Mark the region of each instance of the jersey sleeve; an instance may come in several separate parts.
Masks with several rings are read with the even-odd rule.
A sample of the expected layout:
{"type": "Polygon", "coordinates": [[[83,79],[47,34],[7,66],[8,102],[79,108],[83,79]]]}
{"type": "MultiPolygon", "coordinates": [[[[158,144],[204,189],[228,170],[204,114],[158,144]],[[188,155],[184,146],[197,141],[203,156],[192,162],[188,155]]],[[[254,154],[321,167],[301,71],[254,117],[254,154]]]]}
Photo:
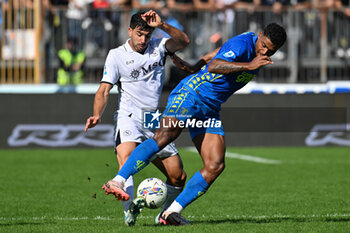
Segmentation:
{"type": "Polygon", "coordinates": [[[168,38],[161,38],[159,39],[155,39],[154,42],[155,46],[159,48],[160,53],[164,54],[169,52],[167,51],[166,46],[166,42],[170,39],[168,38]]]}
{"type": "Polygon", "coordinates": [[[230,40],[225,43],[213,59],[221,59],[230,62],[238,62],[240,61],[240,57],[247,51],[248,47],[246,42],[239,40],[230,40]]]}
{"type": "Polygon", "coordinates": [[[117,83],[120,77],[118,67],[116,60],[115,53],[112,53],[112,51],[110,51],[107,56],[104,67],[103,76],[101,82],[105,82],[109,83],[113,85],[117,83]]]}

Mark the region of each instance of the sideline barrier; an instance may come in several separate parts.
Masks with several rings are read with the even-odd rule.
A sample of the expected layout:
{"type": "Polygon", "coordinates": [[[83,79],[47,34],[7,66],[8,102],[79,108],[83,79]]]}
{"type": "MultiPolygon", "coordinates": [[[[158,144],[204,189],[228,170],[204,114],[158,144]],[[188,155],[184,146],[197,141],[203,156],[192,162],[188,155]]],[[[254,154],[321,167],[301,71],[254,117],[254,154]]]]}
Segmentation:
{"type": "MultiPolygon", "coordinates": [[[[325,84],[290,84],[260,83],[252,82],[248,83],[245,87],[235,93],[236,94],[315,94],[326,93],[330,94],[339,93],[350,93],[350,81],[330,81],[325,84]]],[[[83,84],[75,86],[62,86],[55,84],[45,84],[31,85],[19,84],[17,85],[5,84],[0,86],[0,93],[7,94],[46,94],[65,93],[88,94],[95,94],[100,84],[83,84]]],[[[115,86],[111,91],[111,93],[119,93],[115,86]]]]}
{"type": "MultiPolygon", "coordinates": [[[[225,138],[227,146],[314,146],[337,145],[350,146],[350,110],[349,106],[350,100],[350,93],[344,93],[328,94],[320,93],[316,94],[264,94],[234,95],[223,106],[221,117],[225,131],[225,138]],[[237,112],[232,115],[232,110],[237,112]]],[[[83,130],[86,120],[92,113],[94,94],[74,94],[70,93],[60,94],[13,94],[0,94],[0,101],[2,105],[0,128],[0,148],[48,147],[52,148],[73,147],[113,147],[113,114],[117,101],[117,95],[111,95],[100,126],[85,134],[83,130]]],[[[175,141],[179,147],[186,146],[192,146],[191,140],[187,130],[175,141]]],[[[165,107],[169,92],[162,94],[160,106],[165,107]]]]}

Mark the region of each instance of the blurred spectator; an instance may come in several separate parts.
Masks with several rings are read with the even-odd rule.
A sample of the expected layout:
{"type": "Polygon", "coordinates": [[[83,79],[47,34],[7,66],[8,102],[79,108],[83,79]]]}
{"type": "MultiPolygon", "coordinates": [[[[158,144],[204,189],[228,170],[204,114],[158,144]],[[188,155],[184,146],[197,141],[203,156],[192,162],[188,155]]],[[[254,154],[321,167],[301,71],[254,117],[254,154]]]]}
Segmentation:
{"type": "Polygon", "coordinates": [[[290,6],[294,7],[292,8],[296,10],[301,10],[310,9],[311,7],[311,0],[289,0],[289,6],[290,6]]]}
{"type": "Polygon", "coordinates": [[[327,9],[334,8],[335,6],[335,4],[336,0],[313,0],[312,3],[312,7],[316,8],[317,9],[327,9]]]}
{"type": "Polygon", "coordinates": [[[158,11],[162,9],[165,5],[165,1],[163,0],[132,0],[131,3],[132,9],[137,10],[143,10],[152,9],[158,11]]]}
{"type": "Polygon", "coordinates": [[[131,1],[129,0],[109,0],[111,8],[114,10],[127,8],[131,6],[131,1]]]}
{"type": "MultiPolygon", "coordinates": [[[[281,16],[284,6],[286,6],[288,4],[287,0],[257,0],[257,5],[260,6],[265,7],[269,7],[270,10],[272,6],[272,11],[275,15],[275,17],[271,16],[281,23],[281,21],[282,21],[280,16],[281,16]]],[[[259,29],[260,31],[262,28],[262,26],[260,26],[259,29]]],[[[271,21],[273,21],[272,19],[271,21]]]]}
{"type": "Polygon", "coordinates": [[[98,21],[102,22],[105,30],[108,31],[112,30],[113,26],[111,22],[109,20],[107,16],[109,12],[110,2],[106,0],[94,0],[93,5],[93,7],[95,15],[94,15],[93,19],[97,19],[98,21]]]}
{"type": "Polygon", "coordinates": [[[193,10],[193,1],[191,0],[167,0],[166,3],[166,4],[169,9],[169,10],[173,10],[184,13],[188,12],[192,10],[193,10]]]}
{"type": "Polygon", "coordinates": [[[51,4],[54,6],[67,6],[69,1],[70,0],[51,0],[51,4]]]}
{"type": "Polygon", "coordinates": [[[350,59],[350,1],[348,0],[335,0],[334,5],[334,6],[338,11],[339,12],[335,12],[335,25],[340,25],[342,22],[343,26],[340,31],[338,28],[338,33],[334,33],[335,35],[338,39],[337,43],[336,56],[340,58],[345,58],[350,59]]]}
{"type": "Polygon", "coordinates": [[[221,41],[221,34],[217,32],[217,25],[216,4],[215,0],[193,0],[193,8],[195,11],[193,15],[193,19],[194,23],[190,28],[190,32],[194,39],[191,38],[196,45],[197,50],[193,51],[194,57],[199,57],[204,54],[208,53],[208,50],[212,50],[213,44],[216,44],[221,41]],[[207,19],[212,19],[212,25],[208,25],[201,23],[207,19]],[[208,37],[211,37],[211,40],[207,40],[208,37]]]}
{"type": "Polygon", "coordinates": [[[105,56],[106,51],[107,51],[105,47],[107,35],[114,27],[109,19],[110,13],[110,2],[106,0],[93,0],[92,7],[89,13],[90,17],[87,18],[83,23],[84,30],[89,28],[89,32],[93,33],[88,33],[89,43],[87,44],[86,51],[88,55],[97,53],[102,56],[105,56]],[[88,24],[86,24],[87,22],[88,20],[88,24]]]}
{"type": "Polygon", "coordinates": [[[50,69],[54,54],[54,42],[53,33],[55,29],[54,23],[54,19],[56,16],[56,9],[54,5],[52,4],[52,0],[42,0],[42,11],[43,11],[42,15],[44,19],[42,39],[44,43],[45,49],[44,48],[45,54],[45,76],[48,77],[53,77],[52,69],[50,69]]]}
{"type": "Polygon", "coordinates": [[[200,10],[200,11],[202,10],[215,12],[216,10],[216,4],[215,0],[193,0],[193,6],[195,10],[200,10]]]}
{"type": "Polygon", "coordinates": [[[113,26],[111,33],[112,34],[111,38],[113,39],[112,43],[110,45],[114,47],[120,44],[120,40],[121,41],[127,38],[127,35],[124,36],[124,34],[120,35],[119,33],[121,26],[120,27],[121,21],[121,15],[123,15],[123,12],[127,12],[130,10],[131,4],[131,0],[109,0],[110,8],[110,12],[109,19],[113,26]],[[125,37],[121,38],[119,38],[123,36],[125,37]]]}
{"type": "Polygon", "coordinates": [[[83,68],[85,61],[85,54],[83,51],[79,50],[77,46],[78,42],[77,38],[69,38],[66,45],[66,48],[58,51],[58,57],[60,62],[60,66],[57,73],[57,83],[60,85],[64,85],[75,84],[73,85],[81,84],[83,81],[84,71],[83,73],[83,68]]]}
{"type": "Polygon", "coordinates": [[[7,0],[0,0],[0,43],[2,39],[2,31],[3,25],[2,27],[3,22],[5,25],[4,19],[3,21],[3,17],[4,17],[6,16],[2,16],[2,12],[3,12],[7,11],[8,3],[7,5],[7,0]]]}
{"type": "MultiPolygon", "coordinates": [[[[180,29],[182,32],[184,28],[175,17],[174,18],[169,10],[169,9],[164,7],[164,8],[161,9],[159,15],[161,16],[162,20],[170,25],[179,29],[180,29]]],[[[167,33],[160,29],[156,28],[153,33],[152,36],[155,38],[170,38],[170,37],[167,33]]]]}
{"type": "Polygon", "coordinates": [[[236,26],[232,29],[232,34],[227,38],[229,38],[235,35],[240,34],[247,31],[251,31],[258,32],[255,13],[255,11],[261,2],[258,0],[238,0],[234,1],[234,0],[230,3],[229,0],[225,0],[223,0],[228,2],[226,3],[225,4],[225,8],[234,10],[234,16],[232,11],[231,19],[227,19],[237,22],[237,23],[233,24],[236,26]]]}
{"type": "Polygon", "coordinates": [[[68,37],[73,38],[79,38],[80,43],[79,48],[83,48],[82,44],[84,43],[85,36],[85,32],[82,28],[86,29],[91,22],[91,18],[89,24],[89,18],[87,18],[89,5],[94,0],[69,0],[67,13],[66,14],[68,21],[68,37]]]}

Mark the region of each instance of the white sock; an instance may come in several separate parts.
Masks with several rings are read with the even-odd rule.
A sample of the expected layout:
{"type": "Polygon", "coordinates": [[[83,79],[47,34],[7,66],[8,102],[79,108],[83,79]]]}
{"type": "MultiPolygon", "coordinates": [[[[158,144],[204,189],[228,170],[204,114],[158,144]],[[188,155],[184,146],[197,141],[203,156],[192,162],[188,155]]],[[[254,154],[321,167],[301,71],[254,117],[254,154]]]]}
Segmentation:
{"type": "Polygon", "coordinates": [[[180,214],[183,209],[183,208],[178,202],[174,201],[173,202],[170,206],[166,211],[179,213],[180,214]]]}
{"type": "Polygon", "coordinates": [[[126,179],[123,177],[119,175],[116,175],[113,179],[113,180],[118,182],[124,184],[126,183],[126,179]]]}
{"type": "Polygon", "coordinates": [[[131,176],[125,181],[124,185],[124,189],[126,192],[130,197],[131,198],[127,201],[121,201],[124,210],[124,214],[126,213],[130,205],[134,198],[134,187],[133,176],[131,176]]]}
{"type": "Polygon", "coordinates": [[[179,187],[174,186],[167,184],[166,183],[167,191],[167,198],[165,202],[162,207],[161,212],[167,209],[173,202],[178,195],[182,192],[183,188],[183,186],[179,187]]]}

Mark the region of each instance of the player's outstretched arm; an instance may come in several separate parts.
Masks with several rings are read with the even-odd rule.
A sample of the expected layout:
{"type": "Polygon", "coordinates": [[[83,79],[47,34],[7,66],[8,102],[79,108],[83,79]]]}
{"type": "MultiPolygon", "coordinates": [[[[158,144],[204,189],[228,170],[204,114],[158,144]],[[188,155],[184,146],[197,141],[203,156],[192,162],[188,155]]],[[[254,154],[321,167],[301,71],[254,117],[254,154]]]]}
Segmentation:
{"type": "Polygon", "coordinates": [[[233,73],[242,71],[246,71],[255,70],[261,67],[270,64],[274,64],[268,56],[257,56],[250,62],[245,63],[241,62],[231,62],[220,59],[215,59],[209,64],[208,71],[212,73],[225,74],[233,73]]]}
{"type": "Polygon", "coordinates": [[[85,127],[85,131],[86,133],[89,128],[91,128],[95,127],[98,123],[100,123],[102,115],[106,106],[107,106],[108,98],[110,91],[111,90],[113,86],[111,84],[107,83],[101,83],[95,95],[93,111],[93,116],[91,116],[87,119],[85,127]]]}
{"type": "Polygon", "coordinates": [[[220,47],[205,55],[201,58],[199,60],[195,65],[192,65],[182,59],[175,54],[171,55],[172,62],[176,65],[176,67],[182,70],[186,71],[190,73],[194,73],[198,72],[201,68],[202,67],[210,62],[210,60],[212,60],[220,49],[222,47],[220,47]]]}

